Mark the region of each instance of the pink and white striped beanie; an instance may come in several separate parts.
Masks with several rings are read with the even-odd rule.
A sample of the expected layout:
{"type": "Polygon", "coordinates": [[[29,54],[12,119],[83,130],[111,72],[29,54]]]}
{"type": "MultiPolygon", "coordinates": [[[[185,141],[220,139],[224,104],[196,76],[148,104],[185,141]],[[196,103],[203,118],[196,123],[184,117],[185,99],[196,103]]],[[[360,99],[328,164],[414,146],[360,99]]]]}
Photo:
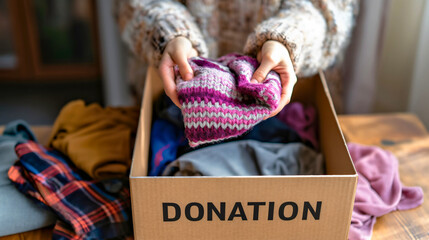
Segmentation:
{"type": "Polygon", "coordinates": [[[279,103],[281,94],[281,84],[279,76],[276,72],[270,71],[263,83],[250,83],[251,77],[259,65],[256,59],[247,56],[235,54],[228,54],[216,60],[211,60],[200,57],[196,57],[189,60],[191,66],[194,72],[194,79],[185,82],[181,77],[177,66],[175,69],[177,89],[179,100],[182,106],[182,113],[184,118],[185,134],[189,141],[190,146],[195,147],[201,144],[210,143],[227,139],[239,136],[243,134],[272,113],[277,107],[279,103]]]}

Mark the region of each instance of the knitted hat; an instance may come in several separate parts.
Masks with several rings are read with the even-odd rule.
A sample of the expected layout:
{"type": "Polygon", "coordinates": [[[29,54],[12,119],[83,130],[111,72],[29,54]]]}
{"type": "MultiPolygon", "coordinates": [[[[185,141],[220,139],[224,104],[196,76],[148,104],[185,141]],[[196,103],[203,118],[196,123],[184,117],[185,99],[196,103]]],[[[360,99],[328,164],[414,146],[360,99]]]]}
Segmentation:
{"type": "Polygon", "coordinates": [[[179,100],[182,106],[182,113],[184,118],[185,134],[189,141],[190,146],[195,147],[201,144],[215,142],[242,135],[270,114],[278,106],[281,94],[281,85],[279,75],[273,71],[269,72],[263,83],[250,83],[251,77],[259,65],[256,59],[246,56],[235,54],[228,54],[216,60],[211,60],[200,57],[196,57],[189,60],[191,66],[194,72],[194,79],[185,82],[181,77],[177,65],[175,69],[177,89],[179,100]]]}

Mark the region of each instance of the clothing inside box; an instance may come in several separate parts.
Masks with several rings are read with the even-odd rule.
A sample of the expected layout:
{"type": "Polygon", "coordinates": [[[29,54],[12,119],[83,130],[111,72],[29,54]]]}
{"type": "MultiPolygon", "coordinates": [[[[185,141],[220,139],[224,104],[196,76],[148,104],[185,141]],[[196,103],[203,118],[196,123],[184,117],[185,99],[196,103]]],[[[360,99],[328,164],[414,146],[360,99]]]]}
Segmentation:
{"type": "Polygon", "coordinates": [[[270,175],[319,175],[325,173],[324,160],[319,148],[317,132],[317,112],[314,106],[297,102],[290,103],[277,115],[262,121],[255,126],[251,130],[240,136],[199,146],[194,148],[190,147],[185,135],[182,111],[163,93],[154,103],[153,109],[148,176],[247,176],[270,175]]]}

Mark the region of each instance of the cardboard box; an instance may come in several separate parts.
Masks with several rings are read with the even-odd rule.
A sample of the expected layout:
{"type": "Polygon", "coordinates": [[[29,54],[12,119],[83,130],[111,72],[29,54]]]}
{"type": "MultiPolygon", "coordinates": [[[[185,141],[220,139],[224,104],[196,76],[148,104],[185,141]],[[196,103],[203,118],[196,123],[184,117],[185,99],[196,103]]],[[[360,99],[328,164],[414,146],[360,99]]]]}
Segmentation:
{"type": "Polygon", "coordinates": [[[319,133],[321,149],[325,158],[327,175],[256,176],[218,177],[147,177],[149,143],[153,101],[162,91],[162,84],[155,69],[150,69],[147,76],[138,133],[134,153],[130,176],[132,207],[135,239],[144,239],[276,239],[347,239],[353,206],[357,181],[357,175],[345,144],[322,73],[313,78],[300,79],[294,89],[292,100],[312,104],[317,107],[319,120],[319,133]]]}

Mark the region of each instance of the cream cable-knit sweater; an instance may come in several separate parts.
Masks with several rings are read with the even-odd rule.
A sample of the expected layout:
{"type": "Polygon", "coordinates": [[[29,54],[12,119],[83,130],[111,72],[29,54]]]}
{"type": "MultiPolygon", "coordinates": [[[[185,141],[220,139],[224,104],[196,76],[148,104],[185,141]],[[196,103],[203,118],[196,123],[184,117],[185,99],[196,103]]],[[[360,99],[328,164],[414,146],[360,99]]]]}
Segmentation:
{"type": "Polygon", "coordinates": [[[116,3],[117,17],[122,38],[134,53],[147,64],[158,65],[164,49],[169,41],[178,36],[184,36],[188,38],[201,56],[214,58],[232,52],[241,52],[255,56],[265,41],[270,40],[276,40],[284,44],[288,49],[298,76],[308,76],[316,73],[318,69],[325,69],[333,63],[336,57],[347,45],[358,7],[358,0],[218,0],[184,0],[180,1],[170,0],[118,0],[116,3]]]}

